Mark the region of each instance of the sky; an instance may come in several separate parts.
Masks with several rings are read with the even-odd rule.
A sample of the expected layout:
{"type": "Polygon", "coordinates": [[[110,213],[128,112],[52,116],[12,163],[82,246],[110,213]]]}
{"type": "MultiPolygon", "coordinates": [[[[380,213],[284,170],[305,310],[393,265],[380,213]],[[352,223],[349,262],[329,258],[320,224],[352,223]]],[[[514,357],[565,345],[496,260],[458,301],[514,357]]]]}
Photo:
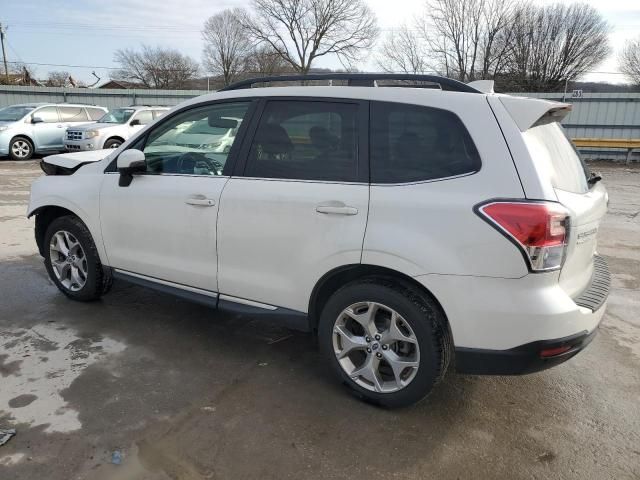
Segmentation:
{"type": "MultiPolygon", "coordinates": [[[[32,65],[36,78],[46,78],[49,70],[67,70],[76,78],[88,83],[94,83],[93,70],[104,81],[109,78],[109,67],[117,67],[113,60],[114,51],[123,48],[137,48],[141,43],[175,48],[197,60],[201,61],[202,43],[200,31],[205,20],[210,16],[226,8],[249,7],[249,0],[0,0],[0,20],[6,29],[6,47],[8,60],[36,64],[76,65],[80,67],[32,65]]],[[[583,79],[616,83],[626,80],[618,72],[616,56],[626,40],[640,35],[640,0],[585,0],[599,10],[611,26],[612,55],[597,68],[597,72],[614,72],[610,73],[590,73],[583,79]]],[[[404,22],[411,23],[413,18],[424,11],[425,0],[365,0],[376,14],[383,35],[404,22]]],[[[316,66],[334,68],[341,67],[335,58],[326,57],[319,60],[316,66]]],[[[371,55],[357,66],[363,71],[375,70],[375,58],[371,55]]],[[[556,0],[533,0],[537,4],[552,3],[556,0]]],[[[559,0],[569,4],[575,0],[559,0]]]]}

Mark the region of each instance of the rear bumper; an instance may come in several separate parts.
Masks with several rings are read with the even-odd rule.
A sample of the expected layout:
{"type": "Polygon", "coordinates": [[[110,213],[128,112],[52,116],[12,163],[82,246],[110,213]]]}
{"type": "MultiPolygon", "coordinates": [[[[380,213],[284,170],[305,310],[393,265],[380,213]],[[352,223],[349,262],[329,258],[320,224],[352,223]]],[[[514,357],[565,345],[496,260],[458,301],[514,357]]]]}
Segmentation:
{"type": "Polygon", "coordinates": [[[584,332],[558,339],[537,341],[506,350],[491,350],[468,348],[455,348],[455,367],[457,372],[468,374],[495,375],[515,375],[531,373],[550,368],[568,360],[584,349],[596,335],[597,329],[590,332],[584,332]],[[553,354],[554,350],[560,353],[553,354]]]}

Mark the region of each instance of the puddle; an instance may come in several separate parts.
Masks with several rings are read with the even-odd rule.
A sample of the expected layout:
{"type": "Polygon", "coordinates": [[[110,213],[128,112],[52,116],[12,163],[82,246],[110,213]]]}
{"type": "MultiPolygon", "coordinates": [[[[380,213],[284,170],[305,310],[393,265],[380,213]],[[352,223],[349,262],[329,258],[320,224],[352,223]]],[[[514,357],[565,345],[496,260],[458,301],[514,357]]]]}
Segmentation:
{"type": "Polygon", "coordinates": [[[82,425],[78,417],[78,412],[68,406],[61,394],[89,366],[99,361],[108,355],[119,353],[127,347],[123,344],[107,337],[91,340],[80,338],[74,330],[45,325],[41,325],[28,329],[17,329],[0,332],[0,413],[8,414],[16,423],[26,423],[32,426],[48,425],[44,432],[67,432],[80,429],[82,425]]]}

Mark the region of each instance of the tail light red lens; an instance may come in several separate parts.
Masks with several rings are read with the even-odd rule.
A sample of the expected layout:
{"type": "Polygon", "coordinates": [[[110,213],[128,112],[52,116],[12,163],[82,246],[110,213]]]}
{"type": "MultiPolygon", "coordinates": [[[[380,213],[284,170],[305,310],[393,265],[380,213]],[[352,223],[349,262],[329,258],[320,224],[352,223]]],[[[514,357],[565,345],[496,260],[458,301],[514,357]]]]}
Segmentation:
{"type": "Polygon", "coordinates": [[[569,211],[558,203],[548,202],[520,202],[496,201],[480,206],[478,211],[487,221],[513,241],[522,251],[532,271],[546,271],[561,268],[564,259],[569,231],[569,211]]]}

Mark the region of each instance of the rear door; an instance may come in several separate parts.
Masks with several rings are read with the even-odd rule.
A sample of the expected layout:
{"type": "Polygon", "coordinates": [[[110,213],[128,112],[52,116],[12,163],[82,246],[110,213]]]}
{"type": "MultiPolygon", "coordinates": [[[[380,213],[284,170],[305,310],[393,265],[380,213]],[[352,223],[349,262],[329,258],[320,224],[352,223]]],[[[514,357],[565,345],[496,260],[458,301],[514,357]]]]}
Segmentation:
{"type": "Polygon", "coordinates": [[[369,194],[366,138],[368,115],[366,102],[297,98],[293,99],[271,99],[262,102],[262,113],[252,127],[253,132],[244,143],[237,172],[226,185],[222,196],[218,223],[219,279],[221,299],[228,297],[252,300],[270,305],[306,312],[312,288],[320,277],[337,266],[360,263],[368,210],[369,194]]]}
{"type": "Polygon", "coordinates": [[[589,284],[593,275],[594,261],[597,245],[597,234],[607,207],[607,193],[602,183],[589,184],[590,173],[560,124],[554,117],[545,116],[523,133],[526,146],[534,162],[538,163],[539,171],[547,172],[559,202],[571,211],[571,226],[566,257],[560,278],[561,287],[572,297],[578,296],[589,284]]]}

